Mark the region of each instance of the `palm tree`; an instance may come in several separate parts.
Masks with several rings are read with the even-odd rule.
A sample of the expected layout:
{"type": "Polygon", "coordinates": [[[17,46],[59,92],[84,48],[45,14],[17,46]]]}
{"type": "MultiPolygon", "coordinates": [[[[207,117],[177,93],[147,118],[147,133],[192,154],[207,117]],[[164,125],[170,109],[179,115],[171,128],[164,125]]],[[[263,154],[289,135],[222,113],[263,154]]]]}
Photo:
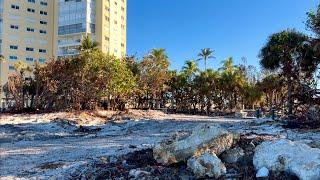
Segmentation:
{"type": "Polygon", "coordinates": [[[207,60],[209,59],[216,58],[213,56],[213,52],[215,52],[209,48],[205,48],[203,49],[202,49],[200,53],[197,55],[201,58],[198,60],[204,60],[205,66],[205,70],[207,70],[207,60]]]}
{"type": "Polygon", "coordinates": [[[235,71],[233,70],[238,67],[235,65],[234,66],[234,62],[233,59],[234,58],[230,57],[228,58],[222,62],[223,66],[220,68],[218,69],[220,70],[230,72],[235,71]]]}
{"type": "Polygon", "coordinates": [[[287,102],[288,110],[288,115],[292,115],[293,111],[293,102],[292,95],[294,78],[297,78],[295,74],[296,68],[299,66],[297,60],[296,56],[296,52],[297,48],[303,44],[303,42],[307,41],[308,37],[301,33],[294,30],[287,30],[279,33],[276,33],[270,36],[268,41],[266,45],[262,48],[259,56],[261,60],[260,59],[260,63],[262,67],[268,70],[274,71],[281,70],[288,83],[288,104],[287,102]]]}
{"type": "Polygon", "coordinates": [[[93,40],[92,40],[91,36],[87,35],[88,36],[85,36],[82,40],[81,44],[79,48],[80,51],[88,51],[97,50],[99,45],[99,43],[93,40]]]}
{"type": "Polygon", "coordinates": [[[168,57],[166,53],[165,49],[152,49],[151,51],[144,59],[141,63],[141,70],[142,74],[141,77],[143,83],[141,84],[145,84],[146,90],[146,96],[149,102],[149,107],[154,108],[154,106],[159,107],[161,99],[161,96],[165,89],[167,88],[165,84],[170,78],[168,70],[168,68],[170,65],[168,57]]]}
{"type": "Polygon", "coordinates": [[[190,75],[194,74],[199,71],[197,63],[193,60],[190,60],[186,61],[184,66],[183,67],[183,72],[188,76],[192,76],[190,75]]]}
{"type": "Polygon", "coordinates": [[[162,60],[167,61],[168,59],[168,57],[166,53],[165,49],[159,48],[161,49],[152,49],[149,55],[149,59],[150,58],[156,61],[164,61],[162,60]]]}

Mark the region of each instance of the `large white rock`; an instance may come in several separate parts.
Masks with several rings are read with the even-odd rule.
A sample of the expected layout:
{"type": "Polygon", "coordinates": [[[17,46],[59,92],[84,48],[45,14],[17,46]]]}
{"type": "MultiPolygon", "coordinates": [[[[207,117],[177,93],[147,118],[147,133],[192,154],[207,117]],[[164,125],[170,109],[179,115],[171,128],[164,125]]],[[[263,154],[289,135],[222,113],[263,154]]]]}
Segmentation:
{"type": "Polygon", "coordinates": [[[192,134],[184,139],[180,140],[174,140],[170,142],[164,142],[156,146],[153,150],[153,154],[158,163],[166,164],[167,165],[183,161],[186,162],[190,157],[195,156],[199,156],[207,152],[213,153],[219,156],[223,152],[231,147],[233,143],[234,139],[233,134],[228,132],[217,125],[203,124],[196,127],[192,134]]]}
{"type": "Polygon", "coordinates": [[[265,178],[269,176],[269,170],[265,167],[261,167],[263,168],[259,169],[256,175],[256,178],[265,178]]]}
{"type": "Polygon", "coordinates": [[[257,147],[254,154],[253,163],[256,170],[258,170],[264,167],[271,171],[277,172],[284,171],[296,176],[302,180],[320,180],[320,149],[312,148],[305,144],[294,142],[287,140],[283,139],[279,140],[264,142],[257,147]]]}
{"type": "Polygon", "coordinates": [[[188,160],[187,164],[188,166],[191,170],[197,177],[198,178],[203,178],[207,176],[213,178],[218,178],[223,175],[226,174],[226,168],[225,166],[218,157],[214,154],[212,154],[206,153],[198,157],[193,157],[188,160]]]}

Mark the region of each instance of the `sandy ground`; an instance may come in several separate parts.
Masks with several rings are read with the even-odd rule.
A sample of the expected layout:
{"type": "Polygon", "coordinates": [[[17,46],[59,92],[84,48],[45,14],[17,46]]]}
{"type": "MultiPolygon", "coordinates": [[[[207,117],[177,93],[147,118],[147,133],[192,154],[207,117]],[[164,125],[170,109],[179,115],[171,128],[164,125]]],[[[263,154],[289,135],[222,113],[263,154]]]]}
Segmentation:
{"type": "Polygon", "coordinates": [[[119,115],[115,112],[100,112],[98,118],[96,114],[84,113],[56,113],[36,115],[1,115],[0,122],[0,179],[72,179],[70,175],[77,171],[79,171],[88,164],[99,159],[107,159],[111,161],[118,156],[134,151],[152,147],[161,141],[178,133],[189,133],[196,126],[200,123],[216,123],[233,132],[252,136],[261,135],[269,135],[275,138],[285,138],[296,141],[302,141],[314,147],[320,147],[320,131],[299,131],[283,129],[279,123],[264,119],[234,119],[218,117],[198,116],[173,114],[169,115],[157,111],[150,112],[134,111],[123,115],[119,115]],[[85,131],[79,129],[80,125],[85,126],[85,131]]]}

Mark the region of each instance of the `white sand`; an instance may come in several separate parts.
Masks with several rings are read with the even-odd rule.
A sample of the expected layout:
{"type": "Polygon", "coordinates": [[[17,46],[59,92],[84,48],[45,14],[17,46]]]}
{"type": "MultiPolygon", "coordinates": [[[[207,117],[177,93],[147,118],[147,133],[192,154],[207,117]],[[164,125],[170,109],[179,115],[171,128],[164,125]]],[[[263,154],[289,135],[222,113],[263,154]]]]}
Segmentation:
{"type": "Polygon", "coordinates": [[[190,132],[198,123],[217,123],[231,131],[244,134],[267,134],[281,138],[287,138],[293,140],[302,141],[308,143],[320,142],[320,132],[300,132],[284,129],[276,123],[264,122],[267,120],[243,119],[235,119],[217,118],[205,116],[177,115],[166,115],[160,112],[154,112],[147,114],[136,111],[130,115],[141,120],[128,120],[115,123],[109,123],[105,124],[106,120],[103,118],[98,118],[83,114],[77,115],[70,113],[56,113],[37,115],[2,115],[0,119],[0,179],[17,179],[21,178],[34,179],[46,179],[50,178],[59,179],[65,179],[73,172],[79,169],[79,167],[102,157],[116,156],[136,150],[148,148],[152,147],[164,139],[168,138],[177,132],[190,132]],[[93,129],[101,127],[101,131],[87,134],[74,132],[79,124],[88,126],[93,129]],[[65,124],[58,121],[52,122],[57,117],[70,120],[71,124],[65,124]],[[58,164],[57,167],[41,168],[48,164],[58,164]],[[130,149],[128,145],[134,145],[138,147],[137,149],[130,149]]]}

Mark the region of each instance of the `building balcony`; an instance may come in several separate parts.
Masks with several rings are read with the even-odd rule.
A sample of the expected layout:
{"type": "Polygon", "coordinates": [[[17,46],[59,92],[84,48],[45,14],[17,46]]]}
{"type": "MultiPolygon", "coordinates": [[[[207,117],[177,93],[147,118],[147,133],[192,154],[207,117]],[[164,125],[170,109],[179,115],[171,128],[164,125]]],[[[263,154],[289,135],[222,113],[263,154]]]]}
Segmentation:
{"type": "Polygon", "coordinates": [[[58,57],[72,56],[80,54],[79,53],[79,51],[77,50],[60,50],[62,51],[58,51],[58,57]]]}
{"type": "Polygon", "coordinates": [[[70,47],[76,47],[81,45],[81,42],[77,41],[73,41],[71,42],[59,42],[58,45],[59,48],[70,47]]]}

